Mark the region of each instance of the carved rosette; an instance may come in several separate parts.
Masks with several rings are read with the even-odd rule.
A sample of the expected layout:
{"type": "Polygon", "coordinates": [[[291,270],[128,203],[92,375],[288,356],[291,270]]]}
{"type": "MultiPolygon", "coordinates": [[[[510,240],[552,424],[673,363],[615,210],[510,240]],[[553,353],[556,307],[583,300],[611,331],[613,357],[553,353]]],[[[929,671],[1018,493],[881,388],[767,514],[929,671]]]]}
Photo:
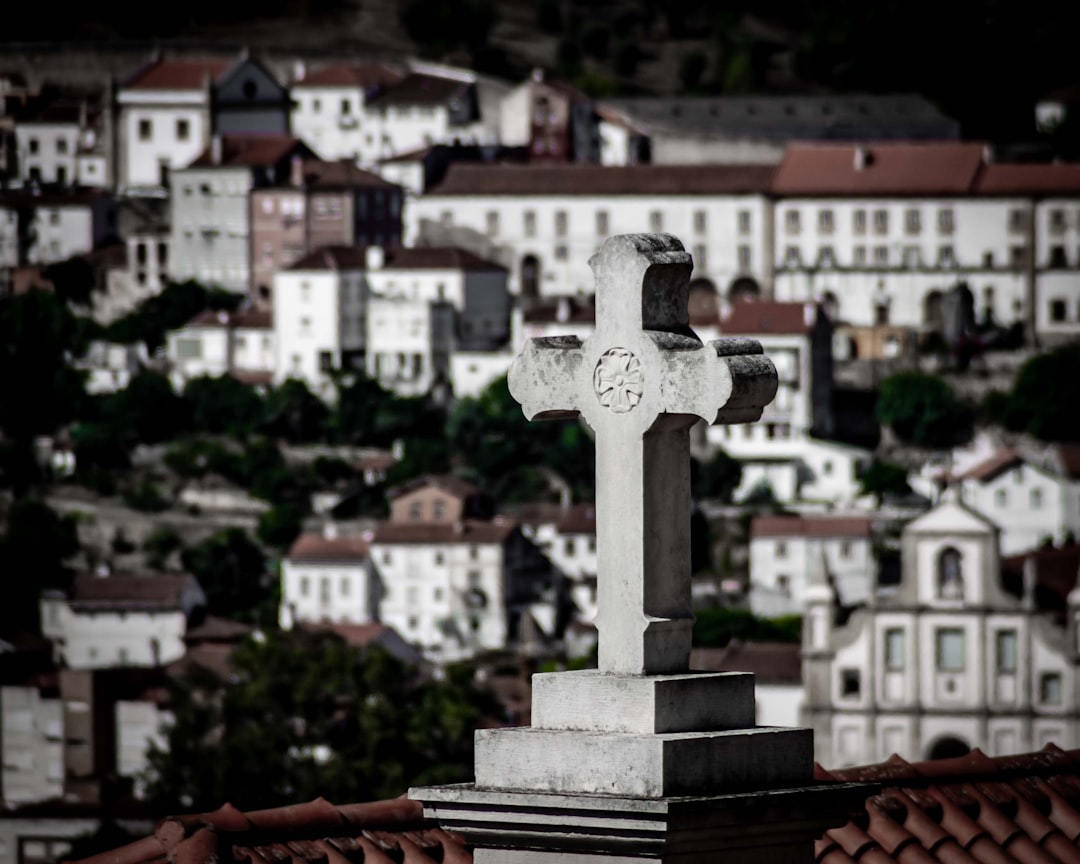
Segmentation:
{"type": "Polygon", "coordinates": [[[615,413],[628,413],[640,402],[643,391],[643,375],[640,362],[632,352],[623,348],[611,348],[599,358],[594,374],[594,387],[600,404],[615,413]]]}

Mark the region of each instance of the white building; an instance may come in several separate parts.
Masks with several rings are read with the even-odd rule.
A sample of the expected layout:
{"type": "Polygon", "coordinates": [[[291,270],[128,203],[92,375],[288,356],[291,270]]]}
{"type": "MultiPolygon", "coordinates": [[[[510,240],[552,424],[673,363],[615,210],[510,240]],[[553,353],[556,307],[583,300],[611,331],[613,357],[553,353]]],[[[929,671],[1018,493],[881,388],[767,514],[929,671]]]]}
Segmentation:
{"type": "Polygon", "coordinates": [[[864,516],[809,515],[803,516],[760,516],[754,517],[750,525],[749,562],[750,585],[749,602],[754,615],[768,617],[801,614],[812,570],[823,556],[842,605],[851,606],[865,601],[873,590],[878,568],[872,553],[872,520],[864,516]]]}
{"type": "Polygon", "coordinates": [[[484,165],[452,164],[443,180],[411,203],[406,214],[406,242],[450,243],[468,248],[511,269],[510,292],[528,299],[593,294],[595,282],[587,261],[608,236],[625,233],[664,232],[678,236],[695,259],[694,280],[706,280],[723,296],[760,293],[771,281],[771,209],[767,196],[773,168],[758,166],[655,166],[601,167],[589,165],[484,165]]]}
{"type": "Polygon", "coordinates": [[[1080,536],[1080,482],[1014,450],[1003,448],[960,474],[958,480],[964,502],[999,526],[1001,554],[1010,555],[1034,549],[1048,541],[1060,543],[1069,535],[1080,536]]]}
{"type": "Polygon", "coordinates": [[[53,642],[55,660],[71,669],[94,669],[118,666],[162,666],[180,658],[185,652],[184,637],[188,619],[197,607],[205,606],[206,597],[191,575],[157,574],[151,576],[79,575],[68,593],[48,592],[41,599],[42,634],[53,642]]]}
{"type": "Polygon", "coordinates": [[[20,191],[0,193],[0,269],[29,265],[49,265],[92,251],[117,233],[117,212],[114,200],[104,193],[88,192],[47,192],[39,195],[20,191]]]}
{"type": "Polygon", "coordinates": [[[900,326],[941,335],[945,324],[942,300],[948,289],[964,282],[973,293],[976,319],[1007,325],[1021,321],[1040,335],[1062,337],[1080,332],[1080,308],[1075,299],[1080,263],[1071,240],[1080,228],[1080,165],[999,165],[987,163],[986,149],[980,144],[789,145],[771,187],[776,200],[773,254],[776,299],[820,301],[834,320],[861,328],[900,326]]]}
{"type": "Polygon", "coordinates": [[[264,385],[272,380],[276,359],[272,314],[249,308],[233,312],[206,310],[186,325],[168,333],[166,349],[173,385],[179,391],[187,380],[202,376],[215,377],[228,374],[246,383],[264,385]]]}
{"type": "Polygon", "coordinates": [[[104,171],[97,168],[87,171],[91,163],[87,161],[80,173],[80,155],[88,155],[97,141],[97,124],[92,122],[86,102],[55,101],[30,115],[18,120],[15,130],[18,176],[24,184],[106,187],[109,183],[104,171]]]}
{"type": "Polygon", "coordinates": [[[1016,568],[1001,566],[998,526],[960,502],[951,491],[939,506],[907,525],[902,535],[901,584],[879,591],[844,620],[838,619],[837,598],[821,567],[805,593],[803,673],[807,694],[805,723],[814,727],[817,760],[840,766],[882,761],[894,752],[910,760],[958,755],[975,746],[992,756],[1031,751],[1052,742],[1067,750],[1080,743],[1080,712],[1077,707],[1080,592],[1077,588],[1078,547],[1033,553],[1016,568]],[[1044,569],[1042,557],[1060,557],[1067,550],[1072,560],[1044,569]]]}
{"type": "Polygon", "coordinates": [[[397,83],[404,76],[383,64],[354,65],[339,63],[309,71],[300,66],[291,89],[293,108],[291,116],[292,132],[309,144],[323,160],[350,159],[365,165],[372,164],[383,151],[382,131],[378,116],[369,110],[368,104],[380,91],[397,83]]]}
{"type": "Polygon", "coordinates": [[[358,625],[378,620],[379,600],[369,562],[368,543],[359,537],[330,535],[302,534],[291,546],[281,565],[281,602],[279,616],[281,626],[287,630],[300,623],[318,624],[323,623],[358,625]]]}

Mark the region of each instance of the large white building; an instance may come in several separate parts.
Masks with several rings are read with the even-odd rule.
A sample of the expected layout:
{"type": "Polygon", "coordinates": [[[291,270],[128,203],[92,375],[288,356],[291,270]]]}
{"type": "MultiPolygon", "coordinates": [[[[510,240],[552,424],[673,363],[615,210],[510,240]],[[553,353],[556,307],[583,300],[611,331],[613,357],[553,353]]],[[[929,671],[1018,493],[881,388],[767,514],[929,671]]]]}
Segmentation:
{"type": "Polygon", "coordinates": [[[1080,712],[1077,707],[1080,609],[1080,591],[1077,587],[1078,549],[1035,552],[1003,568],[997,525],[968,507],[951,490],[940,505],[907,525],[901,538],[901,579],[899,585],[878,589],[863,606],[840,619],[837,598],[824,566],[819,566],[805,594],[804,654],[805,723],[814,727],[817,760],[840,766],[882,761],[895,753],[912,760],[959,754],[975,746],[992,755],[1026,752],[1053,742],[1066,750],[1080,743],[1080,712]],[[1046,557],[1054,558],[1054,568],[1042,566],[1046,557]]]}
{"type": "Polygon", "coordinates": [[[361,537],[337,536],[331,532],[324,534],[302,534],[291,546],[281,565],[281,600],[279,616],[281,626],[286,629],[302,623],[324,623],[360,625],[378,620],[379,598],[369,562],[368,545],[361,537]]]}
{"type": "Polygon", "coordinates": [[[97,192],[49,192],[38,195],[24,191],[0,193],[0,270],[27,265],[50,265],[91,251],[116,234],[117,214],[115,203],[109,195],[97,192]]]}
{"type": "Polygon", "coordinates": [[[986,147],[975,143],[903,144],[789,145],[771,186],[775,201],[775,238],[771,249],[776,299],[820,301],[834,320],[861,328],[900,326],[941,335],[945,329],[944,295],[961,282],[973,292],[975,318],[1007,325],[1020,321],[1040,336],[1060,338],[1080,332],[1080,274],[1075,242],[1080,225],[1080,165],[999,165],[988,162],[986,147]]]}
{"type": "Polygon", "coordinates": [[[90,108],[86,101],[57,100],[18,120],[15,128],[16,156],[19,177],[23,184],[109,188],[111,184],[109,150],[111,139],[111,115],[90,108]]]}
{"type": "Polygon", "coordinates": [[[56,661],[72,669],[95,669],[116,666],[162,666],[181,658],[185,652],[184,637],[189,619],[195,610],[206,605],[206,597],[193,576],[180,574],[157,574],[150,576],[106,575],[78,575],[68,593],[48,592],[41,599],[42,634],[52,641],[56,661]]]}
{"type": "Polygon", "coordinates": [[[170,378],[178,392],[185,382],[196,377],[230,375],[248,384],[265,385],[273,379],[276,357],[272,314],[252,309],[245,309],[234,312],[206,310],[184,326],[168,333],[166,351],[170,369],[170,378]]]}
{"type": "Polygon", "coordinates": [[[591,295],[595,282],[587,261],[608,236],[627,233],[666,232],[680,238],[695,260],[694,280],[707,280],[722,296],[757,294],[771,282],[771,208],[767,196],[773,168],[766,166],[651,166],[601,167],[589,165],[482,165],[454,164],[440,183],[411,203],[406,214],[406,242],[454,243],[500,263],[510,270],[510,292],[532,301],[542,297],[591,295]]]}

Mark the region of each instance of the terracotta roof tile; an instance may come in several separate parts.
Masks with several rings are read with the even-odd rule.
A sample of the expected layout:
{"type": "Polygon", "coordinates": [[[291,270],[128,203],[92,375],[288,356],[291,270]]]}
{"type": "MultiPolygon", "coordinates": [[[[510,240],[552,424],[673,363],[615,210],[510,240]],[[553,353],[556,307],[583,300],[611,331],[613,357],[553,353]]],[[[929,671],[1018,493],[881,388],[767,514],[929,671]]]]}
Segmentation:
{"type": "Polygon", "coordinates": [[[305,160],[303,167],[304,181],[310,187],[316,189],[364,188],[393,189],[398,188],[395,184],[388,182],[378,175],[360,168],[353,162],[346,160],[323,161],[319,160],[305,160]]]}
{"type": "Polygon", "coordinates": [[[836,538],[845,537],[858,538],[870,536],[872,523],[868,517],[848,516],[758,516],[751,521],[751,538],[768,537],[786,537],[797,536],[817,538],[836,538]]]}
{"type": "Polygon", "coordinates": [[[340,63],[329,65],[307,72],[303,78],[292,83],[294,88],[336,87],[363,88],[398,83],[402,78],[402,74],[382,64],[353,64],[340,63]]]}
{"type": "Polygon", "coordinates": [[[202,89],[208,76],[215,81],[231,67],[235,61],[221,58],[202,59],[160,60],[143,67],[132,74],[121,87],[126,90],[148,90],[165,89],[169,90],[188,89],[202,89]]]}
{"type": "Polygon", "coordinates": [[[372,544],[452,544],[456,543],[479,544],[503,544],[516,528],[516,522],[496,516],[492,522],[467,520],[459,523],[405,523],[383,522],[377,526],[372,544]]]}
{"type": "Polygon", "coordinates": [[[367,542],[360,537],[350,536],[327,538],[320,534],[302,534],[291,546],[286,556],[286,560],[324,562],[360,562],[367,559],[369,550],[367,542]]]}
{"type": "Polygon", "coordinates": [[[1016,465],[1023,463],[1024,459],[1021,455],[1010,449],[1003,449],[972,467],[959,476],[963,479],[972,479],[984,483],[989,482],[1016,465]]]}
{"type": "Polygon", "coordinates": [[[1031,195],[1043,197],[1069,196],[1074,197],[1080,195],[1080,164],[991,164],[984,166],[974,186],[975,194],[988,195],[1031,195]]]}
{"type": "Polygon", "coordinates": [[[480,165],[457,163],[450,166],[443,181],[429,191],[428,195],[604,195],[711,195],[764,194],[768,192],[774,167],[761,165],[677,165],[597,166],[580,164],[560,165],[480,165]]]}
{"type": "Polygon", "coordinates": [[[797,302],[762,301],[732,303],[726,313],[720,316],[719,327],[723,335],[763,334],[769,333],[782,334],[805,334],[811,330],[816,319],[817,309],[816,305],[797,302]]]}
{"type": "Polygon", "coordinates": [[[71,607],[78,611],[100,611],[137,610],[178,611],[182,609],[182,598],[193,577],[187,574],[121,575],[99,576],[84,574],[76,577],[68,595],[71,607]]]}
{"type": "Polygon", "coordinates": [[[186,167],[192,168],[273,167],[295,152],[308,157],[312,153],[299,139],[285,135],[231,135],[223,136],[221,144],[222,150],[220,162],[215,162],[212,157],[212,147],[207,148],[186,167]]]}
{"type": "Polygon", "coordinates": [[[781,196],[857,197],[862,196],[943,196],[968,195],[973,189],[983,162],[984,148],[980,143],[890,143],[865,145],[789,145],[772,184],[772,193],[781,196]],[[862,168],[857,165],[858,153],[865,157],[862,168]]]}
{"type": "Polygon", "coordinates": [[[366,624],[343,624],[326,622],[310,623],[301,625],[304,629],[334,633],[340,637],[351,647],[363,648],[376,642],[385,634],[393,631],[388,625],[377,622],[373,622],[366,624]]]}

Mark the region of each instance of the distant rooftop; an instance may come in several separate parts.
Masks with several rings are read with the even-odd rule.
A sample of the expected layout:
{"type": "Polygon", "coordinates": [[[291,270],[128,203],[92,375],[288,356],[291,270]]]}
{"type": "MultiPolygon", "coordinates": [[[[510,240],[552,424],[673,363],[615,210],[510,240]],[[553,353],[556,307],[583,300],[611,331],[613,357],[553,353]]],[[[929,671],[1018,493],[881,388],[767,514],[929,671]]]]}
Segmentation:
{"type": "Polygon", "coordinates": [[[208,77],[212,81],[216,81],[238,61],[234,59],[214,58],[196,59],[164,59],[153,62],[137,70],[121,85],[123,89],[162,90],[199,89],[203,87],[208,77]]]}
{"type": "Polygon", "coordinates": [[[719,325],[721,332],[725,335],[775,334],[782,335],[805,334],[813,328],[817,314],[817,308],[814,304],[761,300],[733,302],[726,312],[721,314],[719,325]]]}
{"type": "Polygon", "coordinates": [[[384,64],[356,64],[338,63],[321,67],[307,72],[292,84],[293,88],[366,88],[374,86],[395,84],[403,78],[402,74],[384,64]]]}
{"type": "Polygon", "coordinates": [[[300,139],[283,135],[251,135],[247,136],[224,136],[221,140],[221,149],[220,160],[214,160],[213,145],[209,146],[193,161],[186,167],[193,168],[239,167],[272,167],[294,153],[304,156],[313,155],[300,139]]]}
{"type": "Polygon", "coordinates": [[[294,541],[285,558],[292,561],[323,562],[358,562],[368,559],[368,543],[361,538],[353,536],[343,536],[331,538],[318,534],[303,534],[294,541]]]}
{"type": "Polygon", "coordinates": [[[868,517],[848,516],[758,516],[752,520],[750,530],[751,538],[776,537],[845,538],[865,538],[871,535],[871,521],[868,517]]]}
{"type": "Polygon", "coordinates": [[[448,78],[418,73],[411,73],[392,86],[385,89],[369,103],[374,107],[401,106],[434,106],[446,104],[458,96],[471,85],[466,81],[456,78],[448,78]]]}
{"type": "MultiPolygon", "coordinates": [[[[502,271],[506,270],[501,265],[486,260],[466,250],[455,247],[389,247],[384,250],[384,260],[381,270],[429,270],[502,271]]],[[[309,271],[367,269],[366,249],[362,247],[325,246],[311,252],[286,269],[293,271],[309,271]]]]}

